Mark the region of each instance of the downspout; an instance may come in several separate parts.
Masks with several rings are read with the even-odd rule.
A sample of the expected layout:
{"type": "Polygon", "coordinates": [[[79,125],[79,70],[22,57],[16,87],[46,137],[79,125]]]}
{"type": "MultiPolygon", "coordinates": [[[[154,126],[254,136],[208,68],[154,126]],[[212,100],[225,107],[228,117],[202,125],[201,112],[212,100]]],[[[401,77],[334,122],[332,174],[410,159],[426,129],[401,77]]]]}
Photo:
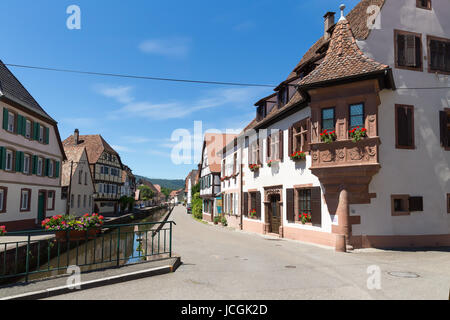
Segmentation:
{"type": "Polygon", "coordinates": [[[240,204],[240,230],[243,230],[243,214],[242,210],[243,206],[243,173],[242,154],[242,147],[241,149],[241,155],[240,174],[240,186],[239,190],[240,194],[239,196],[240,204]]]}

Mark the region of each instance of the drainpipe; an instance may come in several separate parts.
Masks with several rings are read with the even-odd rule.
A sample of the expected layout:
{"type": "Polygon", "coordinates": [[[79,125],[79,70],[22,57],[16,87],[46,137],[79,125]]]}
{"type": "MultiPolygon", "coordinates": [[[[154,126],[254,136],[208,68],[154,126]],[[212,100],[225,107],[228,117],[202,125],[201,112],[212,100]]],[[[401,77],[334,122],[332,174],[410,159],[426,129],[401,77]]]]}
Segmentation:
{"type": "MultiPolygon", "coordinates": [[[[240,181],[239,179],[240,185],[239,191],[240,193],[239,197],[240,207],[240,226],[239,224],[240,230],[243,230],[243,214],[242,210],[243,206],[243,165],[241,162],[240,167],[240,181]]],[[[241,155],[241,160],[242,158],[242,154],[241,155]]],[[[242,151],[240,152],[242,153],[242,151]]]]}

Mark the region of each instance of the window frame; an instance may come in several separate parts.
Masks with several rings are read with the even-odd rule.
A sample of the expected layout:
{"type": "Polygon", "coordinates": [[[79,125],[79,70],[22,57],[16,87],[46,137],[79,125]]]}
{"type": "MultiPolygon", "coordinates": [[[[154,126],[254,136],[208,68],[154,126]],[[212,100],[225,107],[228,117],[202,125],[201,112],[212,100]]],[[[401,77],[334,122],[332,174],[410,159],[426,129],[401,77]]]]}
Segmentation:
{"type": "Polygon", "coordinates": [[[32,190],[28,188],[23,188],[21,189],[20,198],[20,202],[19,211],[22,212],[30,212],[31,210],[31,198],[32,190]],[[24,195],[25,194],[27,194],[27,199],[26,207],[23,207],[24,195]]]}
{"type": "MultiPolygon", "coordinates": [[[[331,129],[326,128],[328,129],[326,130],[332,130],[330,131],[336,130],[336,107],[323,107],[325,108],[321,108],[320,113],[321,120],[320,123],[321,127],[321,131],[324,131],[325,129],[323,123],[324,125],[324,119],[323,115],[325,110],[333,110],[333,128],[331,129]]],[[[330,119],[325,119],[326,120],[332,120],[330,119]]]]}
{"type": "Polygon", "coordinates": [[[269,160],[277,161],[281,159],[279,152],[280,150],[280,136],[278,132],[270,134],[270,135],[267,140],[269,142],[268,151],[269,149],[268,159],[266,160],[271,161],[269,160]]]}
{"type": "Polygon", "coordinates": [[[359,126],[356,126],[352,127],[351,124],[352,115],[351,112],[352,106],[355,106],[362,105],[362,126],[360,126],[360,128],[365,128],[366,110],[364,102],[359,102],[361,103],[353,103],[348,105],[348,130],[353,130],[351,129],[355,128],[359,126]]]}
{"type": "Polygon", "coordinates": [[[36,175],[42,177],[44,174],[44,160],[43,158],[38,156],[37,158],[37,162],[36,175]],[[40,166],[38,165],[41,164],[40,166]]]}
{"type": "Polygon", "coordinates": [[[395,148],[397,149],[401,149],[412,150],[416,149],[415,140],[415,122],[414,117],[415,119],[414,110],[414,106],[412,105],[408,105],[396,104],[394,109],[395,111],[395,118],[394,116],[395,122],[395,148]],[[400,108],[406,108],[411,109],[412,113],[411,117],[412,137],[412,145],[410,146],[406,146],[400,145],[398,139],[399,141],[398,114],[398,109],[400,108]]]}
{"type": "Polygon", "coordinates": [[[55,164],[54,160],[50,159],[49,158],[48,165],[49,163],[48,173],[48,177],[50,178],[54,178],[55,174],[54,175],[55,168],[55,164]]]}
{"type": "MultiPolygon", "coordinates": [[[[406,70],[413,71],[423,72],[424,65],[423,60],[424,60],[423,53],[423,49],[422,34],[413,32],[396,29],[394,29],[394,52],[395,68],[398,69],[402,69],[406,70]],[[398,40],[397,42],[398,35],[405,35],[403,36],[412,35],[418,37],[419,37],[420,42],[421,46],[420,55],[420,67],[418,67],[402,66],[398,64],[398,40]]],[[[417,60],[417,55],[416,58],[417,60]]]]}
{"type": "Polygon", "coordinates": [[[410,215],[409,204],[409,197],[411,196],[404,194],[393,194],[395,195],[391,195],[391,215],[394,216],[408,216],[410,215]],[[396,211],[395,208],[395,202],[396,200],[400,200],[404,202],[405,210],[400,211],[396,211]]]}
{"type": "MultiPolygon", "coordinates": [[[[301,211],[307,213],[309,213],[312,217],[312,188],[308,187],[303,187],[305,188],[294,188],[294,202],[295,200],[294,207],[294,222],[297,223],[301,223],[301,219],[299,218],[300,214],[300,204],[301,198],[300,193],[303,192],[308,191],[309,193],[309,211],[308,209],[304,210],[301,211]]],[[[306,200],[302,200],[306,202],[308,201],[307,197],[306,200]]],[[[308,225],[313,223],[305,223],[308,224],[308,225]]]]}
{"type": "Polygon", "coordinates": [[[432,4],[431,0],[426,0],[428,5],[424,6],[421,4],[421,0],[416,0],[416,8],[428,10],[432,10],[432,4]]]}
{"type": "Polygon", "coordinates": [[[53,190],[49,190],[46,192],[47,196],[47,202],[46,200],[47,207],[46,209],[47,211],[51,211],[55,210],[55,204],[56,192],[53,190]],[[51,194],[52,194],[52,197],[48,196],[51,194]],[[48,201],[51,199],[52,199],[52,201],[48,201]],[[51,208],[50,206],[51,204],[51,208]]]}
{"type": "Polygon", "coordinates": [[[25,119],[25,138],[30,140],[32,139],[33,129],[33,123],[30,119],[26,118],[25,119]],[[27,126],[29,123],[29,135],[27,132],[28,126],[27,126]]]}
{"type": "Polygon", "coordinates": [[[13,112],[9,110],[8,111],[8,122],[7,131],[11,133],[16,133],[16,127],[17,115],[13,112]],[[10,124],[11,117],[12,117],[12,124],[10,124]],[[10,125],[12,126],[12,129],[10,131],[10,125]]]}
{"type": "Polygon", "coordinates": [[[431,41],[435,41],[446,42],[450,47],[450,39],[448,38],[438,37],[430,35],[427,35],[427,54],[428,60],[427,58],[428,64],[428,72],[431,73],[435,73],[447,75],[450,75],[450,71],[441,70],[437,69],[432,69],[431,61],[431,41]]]}
{"type": "Polygon", "coordinates": [[[301,120],[295,123],[292,127],[292,149],[288,152],[296,152],[300,151],[302,152],[309,153],[310,151],[311,138],[310,127],[310,117],[301,120]],[[300,138],[300,143],[298,143],[298,138],[300,138]]]}
{"type": "Polygon", "coordinates": [[[1,196],[2,198],[2,206],[0,208],[0,214],[2,213],[6,213],[7,207],[7,199],[8,189],[9,188],[0,186],[0,191],[2,191],[3,195],[1,196]]]}
{"type": "Polygon", "coordinates": [[[447,201],[446,203],[447,205],[447,213],[450,214],[450,193],[447,193],[446,197],[447,201]]]}
{"type": "Polygon", "coordinates": [[[14,170],[15,163],[14,158],[15,151],[11,149],[6,149],[5,170],[5,171],[9,172],[13,172],[14,170]],[[11,159],[10,166],[11,167],[8,167],[8,155],[11,155],[10,161],[11,159]]]}
{"type": "Polygon", "coordinates": [[[32,173],[32,155],[27,153],[24,153],[23,162],[23,169],[22,173],[25,175],[31,175],[32,173]],[[25,170],[26,166],[25,164],[27,163],[26,161],[28,158],[28,171],[26,172],[25,170]]]}

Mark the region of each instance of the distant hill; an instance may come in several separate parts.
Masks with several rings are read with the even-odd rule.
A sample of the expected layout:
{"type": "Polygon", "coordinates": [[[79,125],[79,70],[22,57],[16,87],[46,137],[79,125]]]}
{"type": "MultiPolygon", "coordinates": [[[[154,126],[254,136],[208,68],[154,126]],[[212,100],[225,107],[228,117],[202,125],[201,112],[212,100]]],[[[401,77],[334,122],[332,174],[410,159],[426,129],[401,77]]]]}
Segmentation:
{"type": "Polygon", "coordinates": [[[162,188],[166,188],[172,190],[178,190],[185,187],[185,180],[179,179],[157,179],[149,178],[137,175],[135,175],[137,180],[142,179],[150,181],[152,184],[156,184],[161,186],[162,188]]]}

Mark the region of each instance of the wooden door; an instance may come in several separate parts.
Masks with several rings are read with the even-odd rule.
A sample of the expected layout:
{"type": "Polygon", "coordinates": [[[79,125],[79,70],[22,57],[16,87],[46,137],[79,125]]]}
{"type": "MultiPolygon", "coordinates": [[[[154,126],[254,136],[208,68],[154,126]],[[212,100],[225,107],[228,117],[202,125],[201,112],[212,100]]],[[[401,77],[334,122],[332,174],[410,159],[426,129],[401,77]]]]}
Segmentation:
{"type": "Polygon", "coordinates": [[[280,222],[281,216],[280,211],[280,207],[279,202],[280,204],[280,196],[278,195],[272,195],[270,199],[270,218],[269,216],[270,222],[270,228],[272,233],[274,233],[278,234],[281,221],[280,222]]]}

